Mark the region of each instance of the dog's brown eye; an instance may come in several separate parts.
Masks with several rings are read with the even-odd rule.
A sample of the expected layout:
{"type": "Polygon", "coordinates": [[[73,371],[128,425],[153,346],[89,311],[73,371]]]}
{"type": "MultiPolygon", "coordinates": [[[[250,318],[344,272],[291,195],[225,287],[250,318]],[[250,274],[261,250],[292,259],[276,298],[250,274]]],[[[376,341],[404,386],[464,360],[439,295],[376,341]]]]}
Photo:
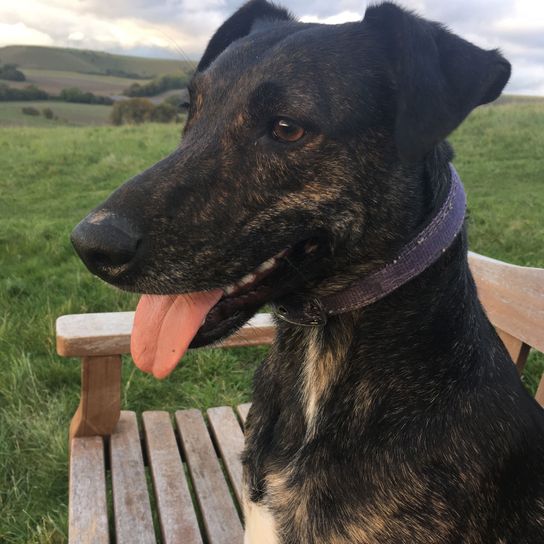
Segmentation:
{"type": "Polygon", "coordinates": [[[272,133],[275,139],[285,142],[292,143],[300,140],[305,134],[304,129],[295,123],[287,119],[283,118],[275,119],[273,126],[272,133]]]}

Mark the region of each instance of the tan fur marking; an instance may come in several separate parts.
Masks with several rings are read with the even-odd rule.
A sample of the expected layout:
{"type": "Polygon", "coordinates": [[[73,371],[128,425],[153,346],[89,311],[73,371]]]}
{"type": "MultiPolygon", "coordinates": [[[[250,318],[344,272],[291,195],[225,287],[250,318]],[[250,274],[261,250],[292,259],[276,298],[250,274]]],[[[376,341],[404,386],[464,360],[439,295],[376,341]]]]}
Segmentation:
{"type": "Polygon", "coordinates": [[[233,122],[233,126],[236,128],[239,128],[245,125],[246,121],[246,119],[243,113],[239,113],[235,118],[233,122]]]}
{"type": "Polygon", "coordinates": [[[243,505],[245,523],[244,544],[279,544],[275,520],[271,512],[265,505],[257,504],[247,498],[247,492],[244,492],[243,505]]]}
{"type": "Polygon", "coordinates": [[[96,212],[88,219],[87,220],[88,223],[95,224],[99,224],[104,221],[104,220],[113,216],[113,214],[112,213],[107,211],[102,210],[97,212],[96,212]]]}
{"type": "Polygon", "coordinates": [[[338,364],[345,356],[345,345],[350,345],[347,342],[343,345],[339,343],[338,349],[333,351],[322,346],[321,336],[321,332],[318,328],[314,328],[307,332],[307,345],[303,371],[303,381],[302,392],[307,429],[307,439],[312,438],[315,432],[320,403],[326,395],[335,381],[338,364]]]}

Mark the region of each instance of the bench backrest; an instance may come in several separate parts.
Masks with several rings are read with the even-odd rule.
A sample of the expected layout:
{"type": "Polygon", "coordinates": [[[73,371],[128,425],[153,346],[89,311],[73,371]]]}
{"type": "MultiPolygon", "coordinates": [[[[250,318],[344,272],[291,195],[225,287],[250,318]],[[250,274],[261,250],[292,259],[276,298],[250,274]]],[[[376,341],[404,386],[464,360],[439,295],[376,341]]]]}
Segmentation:
{"type": "MultiPolygon", "coordinates": [[[[71,437],[93,434],[109,434],[117,421],[120,408],[120,375],[121,355],[130,352],[130,337],[134,315],[133,311],[115,313],[85,314],[62,316],[57,321],[57,351],[61,356],[82,358],[82,393],[80,406],[72,422],[71,437]],[[106,403],[108,410],[103,409],[106,403]]],[[[544,353],[544,269],[516,266],[470,252],[469,263],[477,285],[479,296],[490,319],[521,373],[531,348],[544,353]]],[[[221,343],[218,347],[248,346],[271,343],[274,337],[274,324],[270,314],[258,314],[236,334],[221,343]]],[[[544,378],[541,378],[535,398],[544,406],[544,378]]]]}

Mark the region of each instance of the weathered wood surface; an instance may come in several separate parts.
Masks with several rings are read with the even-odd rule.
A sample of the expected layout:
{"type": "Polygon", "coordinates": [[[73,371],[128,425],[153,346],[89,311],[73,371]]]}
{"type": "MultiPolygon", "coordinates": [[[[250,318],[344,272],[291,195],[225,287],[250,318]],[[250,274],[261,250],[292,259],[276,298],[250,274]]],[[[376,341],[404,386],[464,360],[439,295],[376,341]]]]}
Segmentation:
{"type": "Polygon", "coordinates": [[[180,454],[170,419],[170,415],[166,412],[153,411],[142,414],[148,460],[151,470],[163,542],[165,544],[202,544],[197,518],[194,509],[180,454]]]}
{"type": "Polygon", "coordinates": [[[243,425],[245,425],[245,424],[250,407],[251,407],[251,403],[244,403],[246,404],[242,404],[237,407],[237,412],[241,420],[243,425]]]}
{"type": "MultiPolygon", "coordinates": [[[[130,353],[130,338],[134,316],[134,312],[117,312],[115,313],[79,314],[62,316],[57,319],[56,325],[57,351],[61,356],[74,357],[109,355],[130,353]]],[[[272,317],[265,313],[256,315],[236,333],[222,342],[215,347],[232,347],[270,344],[273,340],[275,328],[272,317]]]]}
{"type": "Polygon", "coordinates": [[[218,448],[237,500],[240,505],[242,502],[242,472],[241,457],[244,446],[244,436],[239,423],[233,411],[230,407],[216,407],[208,410],[207,413],[212,433],[218,448]]]}
{"type": "Polygon", "coordinates": [[[168,413],[160,411],[144,412],[142,416],[142,434],[139,433],[135,413],[124,411],[110,439],[109,448],[113,497],[113,512],[108,512],[105,462],[108,449],[102,437],[73,438],[70,466],[69,544],[152,543],[156,541],[152,518],[152,508],[157,508],[156,517],[160,526],[160,541],[166,544],[242,544],[243,536],[239,512],[242,469],[240,455],[243,445],[243,435],[240,424],[232,408],[220,407],[209,409],[209,427],[205,423],[202,414],[194,409],[176,412],[176,420],[181,436],[181,451],[168,413]],[[151,474],[152,486],[146,483],[144,461],[146,458],[151,474]],[[115,534],[109,534],[108,517],[115,525],[115,534]],[[211,435],[218,445],[217,450],[213,447],[211,435]],[[221,469],[222,464],[226,469],[228,476],[221,469]],[[198,511],[203,523],[198,523],[198,511]],[[230,481],[234,495],[229,492],[230,481]],[[144,458],[142,447],[148,452],[144,458]],[[152,494],[156,501],[149,500],[152,494]]]}
{"type": "Polygon", "coordinates": [[[92,357],[83,357],[81,369],[81,391],[80,402],[76,412],[72,419],[69,432],[70,442],[73,437],[101,435],[110,435],[118,422],[120,411],[121,363],[121,358],[118,354],[114,356],[92,357]]]}
{"type": "Polygon", "coordinates": [[[476,254],[469,253],[469,264],[477,285],[479,297],[483,304],[490,320],[496,327],[544,353],[544,269],[516,266],[476,254]]]}
{"type": "Polygon", "coordinates": [[[241,544],[243,539],[242,525],[219,463],[201,412],[197,410],[185,410],[174,413],[180,435],[183,449],[204,523],[208,542],[212,544],[241,544]]]}
{"type": "Polygon", "coordinates": [[[69,497],[69,544],[110,544],[108,523],[106,485],[103,438],[98,436],[73,439],[71,447],[69,497]]]}
{"type": "Polygon", "coordinates": [[[110,459],[114,509],[116,544],[155,544],[155,537],[140,440],[135,412],[123,411],[115,431],[110,438],[110,459]]]}

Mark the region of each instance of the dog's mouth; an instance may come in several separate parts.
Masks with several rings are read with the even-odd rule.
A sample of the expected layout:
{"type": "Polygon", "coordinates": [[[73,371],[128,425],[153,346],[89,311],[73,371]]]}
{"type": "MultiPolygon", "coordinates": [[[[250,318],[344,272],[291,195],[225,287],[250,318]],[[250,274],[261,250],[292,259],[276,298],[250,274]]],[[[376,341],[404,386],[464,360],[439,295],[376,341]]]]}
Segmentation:
{"type": "Polygon", "coordinates": [[[141,370],[151,373],[158,378],[164,378],[173,371],[189,347],[198,347],[210,344],[232,333],[247,321],[262,306],[271,300],[288,292],[290,285],[288,278],[292,267],[291,259],[301,254],[305,255],[314,254],[318,246],[312,241],[307,241],[283,250],[265,261],[252,272],[246,275],[236,283],[218,289],[174,295],[142,295],[136,311],[131,340],[131,353],[136,364],[141,370]]]}

